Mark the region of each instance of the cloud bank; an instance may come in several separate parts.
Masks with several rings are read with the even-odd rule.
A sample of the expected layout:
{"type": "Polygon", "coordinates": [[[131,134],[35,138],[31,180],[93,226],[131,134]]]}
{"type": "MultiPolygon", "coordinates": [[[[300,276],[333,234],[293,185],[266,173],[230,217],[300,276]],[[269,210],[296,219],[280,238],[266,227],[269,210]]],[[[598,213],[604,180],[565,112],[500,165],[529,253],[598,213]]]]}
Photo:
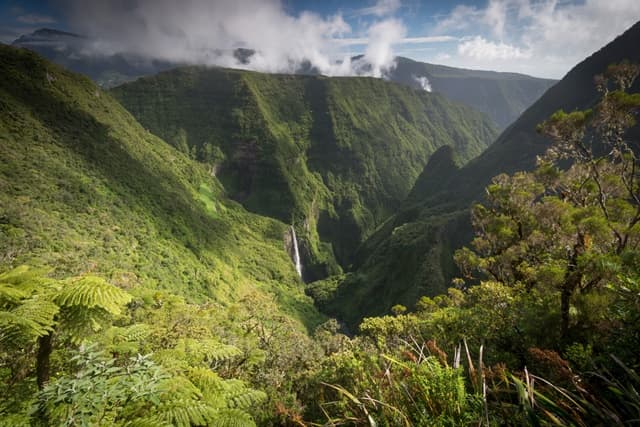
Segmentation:
{"type": "Polygon", "coordinates": [[[438,20],[431,33],[436,36],[440,34],[458,34],[460,38],[455,54],[446,60],[447,65],[473,68],[518,71],[533,75],[560,78],[574,65],[615,38],[640,19],[640,0],[595,0],[573,1],[543,0],[489,0],[485,7],[458,5],[446,16],[438,20]]]}
{"type": "Polygon", "coordinates": [[[395,11],[400,5],[399,1],[382,0],[360,13],[377,17],[360,38],[349,39],[353,31],[340,14],[324,17],[306,11],[295,16],[288,13],[278,0],[134,0],[104,0],[93,2],[82,0],[62,0],[72,29],[93,39],[89,51],[98,54],[127,54],[176,62],[252,69],[257,71],[291,73],[303,68],[312,68],[324,75],[344,75],[365,74],[378,77],[394,66],[393,46],[407,34],[401,21],[385,16],[395,11]],[[351,52],[345,52],[345,47],[350,45],[349,40],[355,40],[364,45],[364,60],[372,66],[362,67],[351,63],[351,52]],[[233,54],[238,47],[256,51],[248,58],[240,59],[233,54]]]}

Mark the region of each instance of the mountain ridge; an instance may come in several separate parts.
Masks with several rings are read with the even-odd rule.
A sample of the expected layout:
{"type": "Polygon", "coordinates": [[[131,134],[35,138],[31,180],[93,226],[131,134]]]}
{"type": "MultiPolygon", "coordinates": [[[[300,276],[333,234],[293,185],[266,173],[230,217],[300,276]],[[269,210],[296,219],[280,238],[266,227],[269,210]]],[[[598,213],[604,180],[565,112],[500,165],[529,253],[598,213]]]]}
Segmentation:
{"type": "Polygon", "coordinates": [[[306,266],[306,280],[313,280],[341,270],[333,258],[346,268],[357,245],[379,224],[387,218],[406,195],[432,152],[442,145],[451,144],[465,161],[476,155],[494,139],[496,133],[488,119],[465,106],[452,103],[441,96],[372,78],[358,77],[333,77],[266,74],[238,70],[194,66],[175,69],[114,88],[112,92],[146,128],[204,161],[209,147],[220,151],[216,166],[217,173],[230,195],[252,211],[294,224],[303,240],[302,251],[306,266]]]}
{"type": "MultiPolygon", "coordinates": [[[[452,100],[461,102],[489,115],[498,127],[502,129],[512,122],[516,117],[551,85],[553,81],[515,73],[506,73],[491,71],[471,70],[420,62],[405,57],[397,56],[395,66],[384,78],[417,89],[424,90],[424,83],[420,83],[418,79],[428,79],[426,83],[432,85],[434,90],[441,93],[452,100]]],[[[169,69],[189,65],[156,60],[135,55],[120,54],[108,55],[86,55],[91,47],[82,43],[90,43],[89,39],[79,35],[51,29],[40,29],[30,34],[22,36],[14,41],[13,45],[31,49],[60,64],[74,71],[87,74],[105,88],[113,87],[142,76],[154,74],[169,69]]],[[[239,48],[234,50],[233,55],[238,61],[238,67],[246,69],[255,50],[239,48]]],[[[355,74],[365,74],[370,66],[362,61],[361,55],[352,58],[355,74]]],[[[293,74],[318,75],[318,71],[309,63],[305,63],[293,74]]]]}
{"type": "MultiPolygon", "coordinates": [[[[551,88],[510,126],[479,156],[460,168],[446,168],[435,183],[425,171],[397,213],[381,226],[360,248],[352,271],[341,278],[311,285],[311,295],[321,295],[321,305],[329,314],[337,316],[351,325],[357,324],[362,317],[387,313],[394,304],[402,304],[411,307],[421,295],[432,296],[446,291],[457,270],[452,259],[453,251],[469,242],[472,237],[469,208],[474,202],[482,200],[484,189],[493,177],[501,173],[513,173],[519,170],[530,170],[534,167],[536,156],[543,153],[550,142],[536,132],[536,126],[560,108],[570,111],[589,108],[596,102],[598,96],[593,81],[594,76],[605,71],[608,65],[626,60],[640,63],[640,53],[632,47],[640,43],[640,22],[577,65],[559,82],[551,88]]],[[[637,82],[633,90],[639,90],[640,86],[637,82]]],[[[447,161],[446,156],[440,155],[441,159],[447,161]]],[[[449,166],[454,163],[450,157],[449,166]]]]}
{"type": "Polygon", "coordinates": [[[69,72],[27,50],[0,45],[0,71],[4,77],[0,83],[0,158],[0,266],[7,267],[23,264],[52,267],[55,277],[90,273],[101,275],[122,288],[168,289],[195,301],[208,300],[223,307],[251,293],[275,295],[280,310],[311,329],[323,319],[303,291],[302,284],[285,249],[288,225],[249,213],[236,203],[225,198],[220,184],[207,170],[144,129],[116,100],[85,77],[69,72]]]}

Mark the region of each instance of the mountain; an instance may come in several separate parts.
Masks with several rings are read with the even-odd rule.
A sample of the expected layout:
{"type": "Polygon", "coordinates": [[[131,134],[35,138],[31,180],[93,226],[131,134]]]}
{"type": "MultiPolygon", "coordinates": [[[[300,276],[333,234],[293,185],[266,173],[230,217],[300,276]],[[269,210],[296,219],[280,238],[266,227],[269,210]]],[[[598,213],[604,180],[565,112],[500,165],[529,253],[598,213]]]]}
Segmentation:
{"type": "Polygon", "coordinates": [[[443,145],[450,145],[464,162],[481,153],[496,136],[496,131],[487,117],[467,107],[451,102],[442,96],[373,78],[330,78],[319,76],[279,75],[217,68],[186,67],[143,78],[113,89],[112,93],[149,131],[209,164],[229,195],[251,211],[294,224],[300,238],[305,280],[309,281],[335,274],[348,267],[359,244],[393,213],[408,193],[433,152],[443,145]]]}
{"type": "MultiPolygon", "coordinates": [[[[458,101],[486,114],[491,118],[499,129],[503,129],[515,120],[517,116],[542,95],[554,82],[553,80],[541,79],[519,74],[469,70],[419,62],[403,57],[396,57],[397,66],[385,77],[389,80],[406,85],[415,89],[432,90],[440,93],[451,100],[458,101]]],[[[186,64],[160,61],[129,54],[100,55],[94,40],[76,34],[44,28],[18,38],[13,42],[13,46],[28,48],[73,71],[87,75],[103,87],[110,88],[146,75],[150,75],[186,64]]],[[[254,54],[255,50],[239,48],[234,51],[234,56],[242,66],[247,65],[254,54]]],[[[362,56],[357,56],[351,59],[359,73],[366,73],[370,67],[362,61],[362,56]]],[[[298,74],[317,75],[319,71],[309,63],[305,63],[298,69],[298,74]]]]}
{"type": "Polygon", "coordinates": [[[287,224],[250,213],[224,196],[220,183],[203,167],[144,129],[113,97],[85,77],[69,72],[28,50],[2,45],[0,51],[0,190],[0,268],[5,269],[22,264],[54,268],[53,274],[58,277],[89,273],[101,275],[122,288],[167,289],[197,302],[206,300],[224,306],[252,293],[275,294],[281,310],[311,328],[323,319],[306,295],[285,247],[290,233],[287,224]]]}
{"type": "MultiPolygon", "coordinates": [[[[469,243],[472,236],[469,214],[470,205],[483,197],[484,189],[493,177],[499,174],[534,169],[536,156],[546,151],[549,141],[536,132],[536,126],[560,108],[566,111],[591,108],[599,98],[593,82],[594,76],[605,71],[608,65],[626,60],[640,63],[640,52],[636,48],[640,42],[640,22],[623,34],[575,67],[516,120],[485,152],[461,168],[452,150],[443,148],[434,154],[413,189],[396,214],[385,222],[359,249],[351,273],[312,284],[310,288],[321,308],[353,325],[365,316],[387,313],[394,304],[403,304],[411,307],[421,295],[434,295],[445,291],[456,272],[452,258],[453,250],[469,243]]],[[[633,90],[640,90],[637,82],[633,90]]]]}
{"type": "Polygon", "coordinates": [[[43,28],[26,35],[21,36],[13,42],[12,46],[24,48],[34,51],[55,63],[68,69],[88,76],[102,87],[112,87],[140,76],[151,74],[177,66],[176,64],[165,61],[154,60],[132,55],[117,54],[107,55],[95,54],[94,41],[86,37],[76,34],[47,28],[43,28]]]}
{"type": "Polygon", "coordinates": [[[441,93],[449,99],[463,103],[488,115],[497,125],[499,129],[504,129],[516,120],[520,114],[530,106],[554,84],[556,80],[537,78],[521,74],[463,69],[415,61],[405,57],[396,57],[396,67],[389,72],[388,79],[418,89],[422,89],[441,93]]]}

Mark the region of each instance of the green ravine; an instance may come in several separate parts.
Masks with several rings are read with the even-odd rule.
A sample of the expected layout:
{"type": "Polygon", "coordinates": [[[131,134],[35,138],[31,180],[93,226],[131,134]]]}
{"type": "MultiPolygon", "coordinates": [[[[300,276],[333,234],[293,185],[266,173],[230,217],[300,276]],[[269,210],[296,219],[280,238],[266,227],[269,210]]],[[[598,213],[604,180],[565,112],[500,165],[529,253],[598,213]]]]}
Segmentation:
{"type": "Polygon", "coordinates": [[[640,166],[638,120],[640,113],[640,22],[603,49],[577,66],[480,155],[495,133],[487,117],[433,94],[374,79],[271,75],[203,67],[180,68],[105,92],[87,78],[67,71],[26,50],[0,46],[0,426],[140,426],[166,427],[223,426],[574,426],[627,425],[640,419],[640,166]],[[291,251],[300,242],[306,282],[297,273],[291,251]]]}
{"type": "MultiPolygon", "coordinates": [[[[486,187],[495,175],[533,169],[537,158],[549,147],[549,140],[536,132],[536,126],[560,109],[567,111],[591,108],[599,98],[593,82],[594,76],[605,71],[610,64],[623,61],[640,62],[639,51],[633,47],[640,41],[640,22],[576,66],[529,108],[479,156],[459,168],[452,152],[446,149],[433,156],[433,164],[429,164],[396,214],[386,221],[359,249],[352,273],[339,280],[333,278],[326,284],[322,282],[313,285],[313,292],[322,294],[321,306],[332,315],[343,318],[352,324],[357,324],[363,317],[388,313],[392,306],[399,303],[412,307],[419,295],[436,295],[446,290],[457,273],[452,256],[453,252],[473,239],[468,210],[472,204],[483,199],[486,187]]],[[[638,136],[638,126],[631,130],[634,136],[638,136]]],[[[640,90],[637,82],[632,90],[640,90]]]]}
{"type": "Polygon", "coordinates": [[[84,77],[67,71],[26,50],[0,45],[0,157],[0,265],[3,269],[22,264],[52,267],[57,277],[88,273],[99,274],[124,289],[140,287],[169,289],[194,301],[210,300],[222,305],[234,302],[249,292],[259,291],[276,295],[281,309],[310,328],[323,319],[307,296],[285,249],[286,224],[250,213],[223,195],[222,186],[206,169],[146,130],[109,94],[84,77]]]}
{"type": "Polygon", "coordinates": [[[306,281],[322,278],[348,267],[359,244],[390,216],[405,197],[431,154],[440,146],[451,145],[464,162],[480,153],[497,135],[488,117],[436,95],[372,78],[330,78],[314,76],[270,75],[252,72],[202,67],[188,67],[161,73],[117,87],[111,91],[145,128],[201,161],[210,163],[230,196],[251,211],[294,224],[301,239],[306,281]]]}

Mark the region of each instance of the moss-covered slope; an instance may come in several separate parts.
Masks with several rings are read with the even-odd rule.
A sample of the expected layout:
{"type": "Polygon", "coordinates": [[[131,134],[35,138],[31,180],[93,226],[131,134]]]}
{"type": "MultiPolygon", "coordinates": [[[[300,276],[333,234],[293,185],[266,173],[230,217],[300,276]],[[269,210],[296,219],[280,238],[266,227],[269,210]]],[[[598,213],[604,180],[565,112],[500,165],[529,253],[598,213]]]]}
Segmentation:
{"type": "Polygon", "coordinates": [[[112,92],[146,128],[203,161],[210,162],[229,194],[251,211],[294,223],[301,238],[306,280],[311,280],[341,271],[334,259],[343,267],[348,266],[358,245],[392,214],[407,194],[432,153],[440,146],[451,145],[462,160],[468,160],[481,152],[497,135],[488,118],[470,109],[451,102],[441,96],[370,78],[331,78],[312,76],[269,75],[243,71],[198,67],[188,67],[143,78],[116,88],[112,92]]]}
{"type": "Polygon", "coordinates": [[[60,277],[88,272],[102,275],[121,287],[143,286],[169,289],[197,301],[209,298],[221,304],[228,303],[251,291],[275,293],[283,309],[309,326],[321,319],[307,296],[284,247],[287,226],[281,222],[246,212],[240,205],[223,197],[220,184],[206,169],[147,131],[113,98],[86,78],[66,71],[29,51],[0,45],[0,216],[0,269],[24,263],[51,266],[60,277]]]}

